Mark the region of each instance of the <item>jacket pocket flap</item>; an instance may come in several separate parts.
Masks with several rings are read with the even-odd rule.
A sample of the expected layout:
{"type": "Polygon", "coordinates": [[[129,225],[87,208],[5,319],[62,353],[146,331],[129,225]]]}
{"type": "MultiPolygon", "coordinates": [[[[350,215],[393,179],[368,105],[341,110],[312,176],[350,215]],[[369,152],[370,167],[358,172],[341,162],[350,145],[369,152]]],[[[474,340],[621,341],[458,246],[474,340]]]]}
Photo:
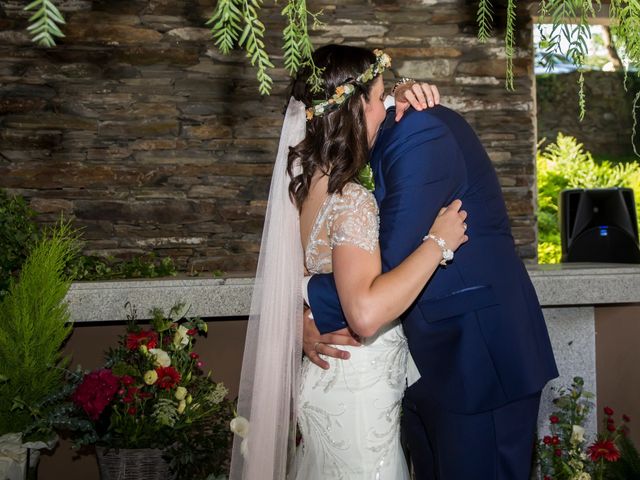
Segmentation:
{"type": "Polygon", "coordinates": [[[425,321],[430,323],[456,316],[490,306],[498,304],[493,288],[489,285],[478,285],[459,290],[442,297],[423,299],[419,301],[417,305],[420,310],[425,321]]]}

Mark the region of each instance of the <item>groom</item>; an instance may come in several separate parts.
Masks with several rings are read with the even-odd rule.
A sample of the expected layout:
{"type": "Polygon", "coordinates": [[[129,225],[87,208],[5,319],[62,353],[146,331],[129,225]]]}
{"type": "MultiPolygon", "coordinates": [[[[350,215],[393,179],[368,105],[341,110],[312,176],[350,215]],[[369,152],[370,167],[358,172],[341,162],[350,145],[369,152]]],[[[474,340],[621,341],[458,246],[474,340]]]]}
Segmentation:
{"type": "MultiPolygon", "coordinates": [[[[441,208],[459,197],[467,214],[469,242],[461,246],[447,266],[439,269],[417,300],[401,317],[410,351],[419,372],[418,379],[408,387],[403,401],[402,432],[407,441],[417,480],[524,480],[529,479],[541,389],[558,374],[546,327],[536,295],[525,268],[516,252],[505,205],[495,171],[475,132],[459,114],[441,105],[423,111],[409,110],[401,122],[394,122],[395,108],[390,108],[372,152],[371,162],[375,183],[375,194],[380,210],[380,243],[384,272],[392,269],[417,248],[441,208]]],[[[338,298],[333,275],[313,275],[308,285],[309,302],[314,321],[305,321],[305,352],[321,363],[315,352],[340,354],[324,343],[338,343],[336,334],[328,335],[347,326],[338,298]]]]}

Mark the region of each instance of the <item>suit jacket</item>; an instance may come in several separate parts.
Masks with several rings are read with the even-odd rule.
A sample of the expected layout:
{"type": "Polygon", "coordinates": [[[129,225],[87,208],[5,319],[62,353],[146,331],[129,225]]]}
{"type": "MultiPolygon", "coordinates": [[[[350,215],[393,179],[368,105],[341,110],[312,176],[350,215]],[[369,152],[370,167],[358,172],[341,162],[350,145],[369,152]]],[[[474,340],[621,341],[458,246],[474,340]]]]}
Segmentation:
{"type": "MultiPolygon", "coordinates": [[[[371,159],[376,187],[375,194],[380,210],[380,245],[384,272],[393,269],[418,247],[440,209],[459,197],[469,215],[467,221],[470,240],[459,248],[449,265],[438,269],[416,301],[401,317],[410,350],[422,377],[413,388],[419,388],[449,410],[461,413],[476,413],[492,409],[541,390],[546,383],[558,374],[546,326],[536,294],[525,267],[516,252],[506,208],[496,173],[490,160],[473,129],[459,114],[443,106],[421,111],[409,110],[401,122],[394,122],[394,109],[389,112],[377,139],[371,159]]],[[[339,303],[333,275],[313,275],[309,283],[309,302],[318,328],[324,333],[346,327],[346,320],[339,303]]]]}

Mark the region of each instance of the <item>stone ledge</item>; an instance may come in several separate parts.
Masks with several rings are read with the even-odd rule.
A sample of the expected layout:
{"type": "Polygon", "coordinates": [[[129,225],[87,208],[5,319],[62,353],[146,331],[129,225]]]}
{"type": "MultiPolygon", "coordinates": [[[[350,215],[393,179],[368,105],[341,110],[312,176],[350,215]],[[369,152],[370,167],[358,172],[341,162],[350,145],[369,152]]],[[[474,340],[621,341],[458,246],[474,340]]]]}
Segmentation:
{"type": "MultiPolygon", "coordinates": [[[[172,278],[168,279],[109,281],[95,282],[78,282],[73,284],[67,297],[71,308],[71,317],[76,322],[98,322],[126,320],[127,311],[124,306],[128,302],[135,306],[140,319],[150,319],[149,309],[156,306],[167,310],[179,300],[190,307],[188,315],[215,318],[246,316],[249,312],[253,279],[249,278],[172,278]]],[[[553,266],[529,266],[528,270],[543,307],[636,303],[640,303],[640,265],[573,264],[553,266]]]]}

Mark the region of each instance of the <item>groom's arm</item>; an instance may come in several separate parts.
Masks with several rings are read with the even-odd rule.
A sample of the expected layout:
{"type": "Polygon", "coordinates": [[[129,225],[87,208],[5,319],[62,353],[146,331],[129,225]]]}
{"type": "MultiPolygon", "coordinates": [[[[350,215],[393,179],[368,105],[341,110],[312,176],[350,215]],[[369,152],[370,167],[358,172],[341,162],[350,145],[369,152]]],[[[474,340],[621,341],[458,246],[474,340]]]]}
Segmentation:
{"type": "Polygon", "coordinates": [[[462,155],[453,135],[445,124],[436,116],[429,113],[410,112],[403,123],[396,128],[383,156],[384,160],[382,173],[385,183],[385,195],[380,205],[380,233],[379,238],[384,272],[394,268],[416,249],[431,227],[441,208],[449,204],[463,194],[462,189],[466,182],[466,170],[462,155]]]}
{"type": "MultiPolygon", "coordinates": [[[[461,194],[460,187],[466,183],[465,165],[454,137],[445,125],[435,116],[411,112],[401,126],[397,128],[383,155],[384,161],[385,196],[380,206],[380,243],[384,272],[394,268],[418,247],[423,238],[428,232],[440,209],[450,203],[461,194]]],[[[347,322],[340,305],[334,279],[332,274],[313,275],[310,281],[308,290],[311,309],[317,326],[321,334],[347,327],[347,322]]]]}

